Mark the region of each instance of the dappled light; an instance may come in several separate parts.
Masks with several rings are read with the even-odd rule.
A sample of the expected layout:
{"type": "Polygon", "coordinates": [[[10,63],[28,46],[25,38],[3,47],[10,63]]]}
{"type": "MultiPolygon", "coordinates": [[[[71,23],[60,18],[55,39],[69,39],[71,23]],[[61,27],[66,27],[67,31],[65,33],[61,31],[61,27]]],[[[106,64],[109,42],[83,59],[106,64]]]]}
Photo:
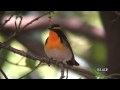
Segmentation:
{"type": "Polygon", "coordinates": [[[120,67],[119,62],[119,58],[120,58],[118,53],[120,52],[118,48],[119,44],[119,25],[116,20],[116,25],[113,21],[112,13],[118,16],[115,12],[109,11],[110,12],[104,11],[100,12],[96,11],[42,11],[28,11],[24,12],[12,11],[5,11],[0,15],[2,16],[0,24],[0,79],[65,79],[106,79],[110,78],[112,79],[116,78],[120,78],[119,73],[120,67]],[[50,43],[49,49],[53,49],[48,55],[47,50],[43,48],[49,43],[46,40],[50,34],[49,34],[51,30],[55,31],[53,35],[56,35],[58,39],[57,40],[52,38],[52,44],[50,43]],[[55,27],[50,30],[47,28],[55,24],[61,25],[59,27],[55,27]],[[52,29],[60,30],[62,31],[58,32],[52,29]],[[67,77],[67,68],[68,70],[68,78],[67,77]],[[113,33],[114,26],[116,27],[113,33]],[[62,51],[65,50],[66,46],[67,47],[66,51],[62,51]],[[61,34],[61,33],[62,32],[66,35],[61,34]],[[65,35],[68,38],[66,40],[65,35]],[[69,60],[63,60],[69,58],[69,60]],[[75,57],[75,61],[71,61],[74,59],[75,57]],[[57,62],[61,60],[63,62],[57,62]],[[78,67],[76,63],[79,63],[78,67]],[[63,77],[61,78],[60,77],[63,75],[63,77]],[[109,16],[106,14],[110,14],[109,16]]]}

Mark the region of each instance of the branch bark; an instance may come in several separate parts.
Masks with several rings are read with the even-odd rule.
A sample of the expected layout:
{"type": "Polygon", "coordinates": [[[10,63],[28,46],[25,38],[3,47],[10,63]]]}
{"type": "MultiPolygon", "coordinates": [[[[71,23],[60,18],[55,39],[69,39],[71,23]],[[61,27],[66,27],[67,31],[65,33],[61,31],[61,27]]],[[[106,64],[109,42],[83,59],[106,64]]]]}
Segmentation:
{"type": "MultiPolygon", "coordinates": [[[[60,67],[59,63],[58,65],[57,63],[57,62],[58,61],[44,58],[42,58],[39,56],[37,56],[27,52],[27,53],[23,51],[16,49],[10,46],[7,46],[7,45],[0,42],[0,48],[6,49],[10,51],[18,54],[25,57],[29,58],[33,60],[38,60],[42,62],[51,63],[60,67]]],[[[82,75],[89,79],[95,79],[96,78],[94,74],[91,72],[87,70],[81,68],[75,67],[70,66],[62,63],[63,64],[65,68],[69,69],[81,74],[82,75]]]]}

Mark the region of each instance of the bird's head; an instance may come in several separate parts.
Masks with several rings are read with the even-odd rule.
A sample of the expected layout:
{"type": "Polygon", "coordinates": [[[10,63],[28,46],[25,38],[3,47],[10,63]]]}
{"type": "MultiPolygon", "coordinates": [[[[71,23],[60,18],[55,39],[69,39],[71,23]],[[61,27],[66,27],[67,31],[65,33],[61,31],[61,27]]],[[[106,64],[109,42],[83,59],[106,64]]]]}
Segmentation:
{"type": "Polygon", "coordinates": [[[49,25],[48,29],[53,30],[60,30],[61,29],[60,25],[56,24],[54,24],[50,26],[49,25]]]}

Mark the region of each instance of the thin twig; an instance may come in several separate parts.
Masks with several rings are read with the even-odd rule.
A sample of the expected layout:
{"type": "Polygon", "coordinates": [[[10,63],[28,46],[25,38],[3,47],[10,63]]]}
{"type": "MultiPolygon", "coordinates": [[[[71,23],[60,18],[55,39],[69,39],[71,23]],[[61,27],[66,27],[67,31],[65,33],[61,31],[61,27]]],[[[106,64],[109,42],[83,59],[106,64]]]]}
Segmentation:
{"type": "Polygon", "coordinates": [[[21,25],[23,18],[22,16],[17,17],[16,15],[15,26],[16,29],[19,33],[21,25]],[[17,24],[17,19],[20,18],[20,21],[18,25],[17,24]]]}
{"type": "MultiPolygon", "coordinates": [[[[17,21],[16,23],[17,18],[16,18],[15,22],[15,26],[16,32],[18,30],[17,25],[17,21]]],[[[17,16],[16,15],[16,17],[17,17],[17,16]]]]}
{"type": "Polygon", "coordinates": [[[16,31],[7,39],[8,40],[3,43],[7,44],[9,41],[10,43],[10,39],[11,41],[13,37],[14,38],[17,34],[18,29],[19,30],[22,20],[21,16],[20,18],[20,22],[18,28],[17,27],[16,19],[17,20],[16,18],[15,23],[16,31]]]}
{"type": "Polygon", "coordinates": [[[6,80],[7,79],[9,78],[7,76],[2,69],[0,67],[0,72],[2,73],[6,80]]]}
{"type": "MultiPolygon", "coordinates": [[[[7,39],[8,40],[3,43],[7,44],[11,39],[12,41],[12,37],[13,38],[18,34],[17,31],[19,32],[23,30],[28,26],[37,20],[46,15],[54,11],[49,11],[51,12],[48,12],[34,19],[28,23],[20,30],[20,28],[23,18],[22,16],[18,16],[20,17],[20,21],[18,27],[17,25],[17,21],[16,23],[17,18],[16,18],[15,23],[16,31],[7,39]]],[[[2,24],[2,27],[12,18],[14,14],[11,14],[11,15],[8,20],[4,21],[6,22],[2,24]]]]}
{"type": "Polygon", "coordinates": [[[22,31],[29,26],[29,25],[38,20],[42,17],[48,14],[53,12],[54,11],[50,11],[46,13],[44,13],[44,14],[39,16],[28,23],[20,30],[22,31]]]}
{"type": "Polygon", "coordinates": [[[21,25],[23,18],[22,16],[19,16],[20,20],[20,22],[18,26],[18,30],[20,30],[21,25]]]}
{"type": "Polygon", "coordinates": [[[6,20],[5,21],[1,26],[0,29],[1,31],[2,29],[9,20],[10,22],[10,20],[14,15],[14,13],[12,13],[10,17],[6,20]]]}
{"type": "Polygon", "coordinates": [[[21,79],[29,75],[38,68],[41,64],[41,61],[35,68],[28,73],[20,77],[19,79],[21,79]]]}
{"type": "MultiPolygon", "coordinates": [[[[16,36],[16,32],[15,32],[3,43],[6,44],[11,40],[12,40],[12,38],[16,36]]],[[[8,18],[10,19],[5,20],[5,21],[1,26],[1,28],[3,28],[5,24],[9,21],[10,21],[10,20],[14,15],[16,13],[12,13],[14,14],[10,14],[12,15],[8,18]]],[[[15,21],[15,25],[16,27],[16,23],[15,21]]]]}
{"type": "Polygon", "coordinates": [[[22,60],[24,57],[19,58],[21,59],[15,64],[19,64],[22,60]]]}
{"type": "Polygon", "coordinates": [[[16,32],[14,32],[4,43],[4,44],[8,44],[8,42],[10,42],[13,38],[14,37],[16,36],[16,32]]]}
{"type": "MultiPolygon", "coordinates": [[[[50,12],[45,13],[42,15],[41,15],[38,17],[34,19],[28,23],[20,30],[21,25],[23,18],[22,16],[18,16],[20,17],[20,21],[18,27],[17,25],[17,21],[16,23],[17,17],[15,21],[15,25],[16,31],[7,39],[8,40],[3,43],[8,43],[11,39],[12,41],[12,37],[13,38],[17,35],[17,31],[19,32],[23,30],[28,26],[42,17],[54,11],[48,11],[50,12]],[[19,30],[20,31],[18,31],[18,30],[19,30]]],[[[1,27],[2,28],[9,20],[10,22],[10,19],[15,15],[13,14],[12,13],[8,20],[4,21],[6,22],[2,24],[1,27]]]]}
{"type": "MultiPolygon", "coordinates": [[[[28,67],[24,65],[19,65],[18,63],[14,63],[9,61],[6,59],[2,57],[0,57],[1,60],[3,60],[8,63],[14,65],[24,67],[28,67]]],[[[1,63],[1,62],[0,61],[0,63],[1,63]]]]}
{"type": "MultiPolygon", "coordinates": [[[[29,58],[33,60],[39,60],[39,61],[48,63],[49,62],[56,65],[60,67],[61,66],[56,64],[57,62],[57,60],[53,60],[39,57],[39,56],[34,55],[28,52],[27,53],[23,51],[16,49],[10,46],[4,45],[4,44],[0,42],[0,47],[6,49],[10,51],[18,54],[25,57],[29,58]]],[[[79,67],[80,68],[70,66],[62,63],[64,66],[64,67],[74,71],[78,73],[79,73],[87,78],[91,79],[95,79],[96,77],[93,73],[87,70],[83,69],[79,67]]]]}
{"type": "MultiPolygon", "coordinates": [[[[58,17],[57,19],[57,17],[52,20],[53,21],[55,22],[53,23],[59,23],[64,29],[68,30],[73,33],[76,34],[80,35],[82,34],[90,38],[90,39],[97,40],[105,41],[105,35],[104,30],[102,30],[98,28],[94,27],[91,25],[87,23],[83,22],[79,21],[81,20],[76,19],[76,17],[68,18],[70,17],[62,18],[62,19],[58,17]],[[72,25],[73,21],[77,23],[74,25],[73,23],[72,25]],[[100,31],[98,32],[95,31],[100,31]],[[90,31],[92,32],[89,32],[90,31]]],[[[49,22],[49,21],[48,17],[42,17],[42,19],[40,19],[34,24],[32,24],[28,27],[30,28],[25,28],[25,30],[36,30],[41,28],[45,28],[46,25],[50,25],[49,22]],[[41,23],[42,20],[44,20],[44,23],[41,23]]],[[[26,20],[28,20],[30,18],[38,17],[36,16],[38,15],[32,16],[33,15],[29,16],[29,15],[25,17],[24,18],[22,21],[22,22],[26,22],[26,20]]],[[[11,31],[15,31],[14,23],[12,22],[10,22],[10,26],[8,26],[11,31]]],[[[22,27],[21,30],[26,24],[27,23],[22,23],[21,26],[22,27]]],[[[5,27],[7,28],[7,24],[5,27]]]]}
{"type": "Polygon", "coordinates": [[[7,60],[8,61],[4,61],[10,64],[22,67],[27,67],[27,66],[14,63],[7,60]]]}

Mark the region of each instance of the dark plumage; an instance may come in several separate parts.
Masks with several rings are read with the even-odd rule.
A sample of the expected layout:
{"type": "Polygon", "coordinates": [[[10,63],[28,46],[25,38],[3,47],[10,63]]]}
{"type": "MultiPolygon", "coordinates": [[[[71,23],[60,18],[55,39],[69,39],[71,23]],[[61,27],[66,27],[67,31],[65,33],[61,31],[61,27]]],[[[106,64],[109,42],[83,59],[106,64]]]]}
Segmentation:
{"type": "MultiPolygon", "coordinates": [[[[70,50],[72,54],[72,56],[71,60],[67,61],[68,66],[69,65],[73,65],[71,66],[76,65],[80,65],[75,61],[73,52],[71,47],[66,36],[65,35],[61,30],[61,29],[60,25],[56,24],[51,25],[48,29],[51,29],[49,30],[56,32],[60,38],[61,42],[62,43],[68,47],[69,47],[70,50]]],[[[46,45],[47,41],[47,39],[45,43],[46,45]]]]}

